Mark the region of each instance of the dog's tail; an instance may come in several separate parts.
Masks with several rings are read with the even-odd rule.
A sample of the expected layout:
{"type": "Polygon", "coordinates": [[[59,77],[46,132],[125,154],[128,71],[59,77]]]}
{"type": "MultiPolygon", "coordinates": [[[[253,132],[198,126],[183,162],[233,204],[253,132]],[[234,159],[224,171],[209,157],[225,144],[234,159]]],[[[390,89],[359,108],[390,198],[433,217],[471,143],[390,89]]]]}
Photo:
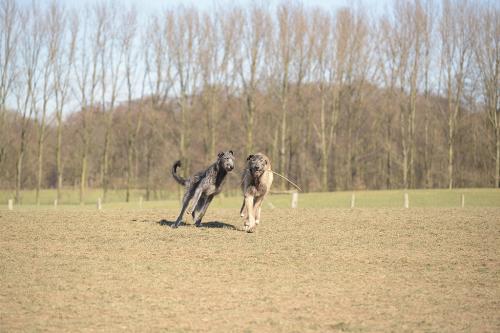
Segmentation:
{"type": "Polygon", "coordinates": [[[181,166],[181,161],[179,160],[173,164],[171,171],[172,175],[177,182],[182,185],[185,185],[186,183],[186,179],[185,179],[180,176],[176,174],[176,169],[181,166]]]}

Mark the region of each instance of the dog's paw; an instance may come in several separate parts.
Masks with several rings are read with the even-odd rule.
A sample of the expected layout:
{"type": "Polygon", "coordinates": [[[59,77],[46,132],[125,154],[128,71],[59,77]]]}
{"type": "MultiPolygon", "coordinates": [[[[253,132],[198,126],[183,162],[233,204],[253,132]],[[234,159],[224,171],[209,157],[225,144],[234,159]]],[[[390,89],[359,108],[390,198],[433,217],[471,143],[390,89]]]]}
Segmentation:
{"type": "Polygon", "coordinates": [[[245,231],[248,233],[254,233],[256,229],[256,225],[252,226],[247,226],[245,231]]]}
{"type": "Polygon", "coordinates": [[[260,222],[260,220],[255,220],[255,224],[258,225],[260,222]]]}

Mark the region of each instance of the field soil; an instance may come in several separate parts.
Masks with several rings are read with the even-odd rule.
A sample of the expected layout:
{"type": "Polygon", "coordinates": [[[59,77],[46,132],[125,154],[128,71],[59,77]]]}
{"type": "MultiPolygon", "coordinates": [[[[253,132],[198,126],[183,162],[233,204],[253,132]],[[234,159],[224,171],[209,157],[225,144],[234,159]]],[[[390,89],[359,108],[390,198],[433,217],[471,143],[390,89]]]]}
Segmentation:
{"type": "Polygon", "coordinates": [[[261,223],[254,234],[244,233],[237,209],[209,209],[202,228],[194,227],[191,222],[174,230],[170,226],[178,211],[165,209],[82,211],[72,210],[0,211],[0,332],[37,331],[77,332],[82,331],[272,332],[500,332],[500,208],[450,209],[270,209],[264,206],[261,223]]]}

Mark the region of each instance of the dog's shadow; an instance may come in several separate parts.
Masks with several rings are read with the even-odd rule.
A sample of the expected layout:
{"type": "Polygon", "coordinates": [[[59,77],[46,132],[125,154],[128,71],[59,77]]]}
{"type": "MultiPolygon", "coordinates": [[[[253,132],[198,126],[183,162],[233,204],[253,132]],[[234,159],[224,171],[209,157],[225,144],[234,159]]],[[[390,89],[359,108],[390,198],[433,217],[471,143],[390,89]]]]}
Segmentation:
{"type": "MultiPolygon", "coordinates": [[[[200,227],[198,228],[208,228],[221,229],[240,230],[234,226],[234,225],[218,221],[211,221],[209,222],[202,222],[200,227]]],[[[157,223],[162,226],[166,226],[171,227],[175,224],[175,221],[170,221],[163,219],[157,222],[157,223]]],[[[178,226],[181,227],[186,226],[191,227],[195,227],[195,225],[193,224],[186,224],[183,222],[178,226]]]]}

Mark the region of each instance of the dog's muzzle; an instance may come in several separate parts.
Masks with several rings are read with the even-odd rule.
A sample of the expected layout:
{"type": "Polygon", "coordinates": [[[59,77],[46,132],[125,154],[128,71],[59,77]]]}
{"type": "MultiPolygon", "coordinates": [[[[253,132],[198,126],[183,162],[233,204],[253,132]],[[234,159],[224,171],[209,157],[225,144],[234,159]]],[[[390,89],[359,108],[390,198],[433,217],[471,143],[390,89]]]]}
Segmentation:
{"type": "Polygon", "coordinates": [[[253,168],[252,167],[251,172],[255,177],[260,177],[263,173],[265,171],[257,168],[253,168]]]}

